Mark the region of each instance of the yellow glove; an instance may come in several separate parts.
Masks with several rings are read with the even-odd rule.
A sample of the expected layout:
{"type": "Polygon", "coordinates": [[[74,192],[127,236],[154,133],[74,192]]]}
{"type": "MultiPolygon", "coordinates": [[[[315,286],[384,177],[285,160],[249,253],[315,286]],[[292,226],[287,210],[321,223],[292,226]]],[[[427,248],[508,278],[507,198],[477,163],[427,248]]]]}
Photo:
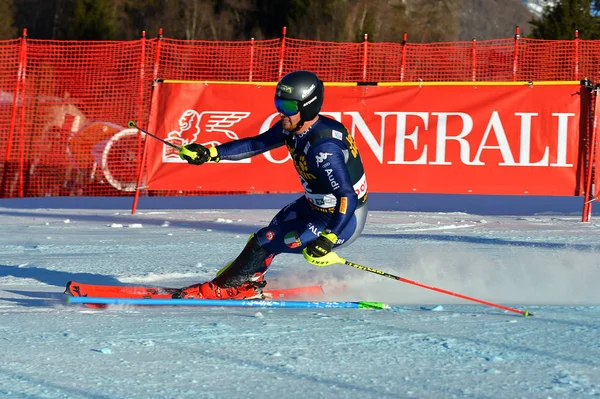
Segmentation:
{"type": "Polygon", "coordinates": [[[187,161],[188,163],[196,165],[201,165],[206,162],[217,162],[220,160],[218,150],[214,147],[207,148],[200,144],[192,143],[182,147],[179,154],[181,158],[187,161]]]}
{"type": "Polygon", "coordinates": [[[317,239],[309,243],[303,251],[304,258],[310,263],[316,266],[328,266],[337,263],[338,257],[336,256],[329,256],[334,246],[338,239],[337,235],[330,231],[326,230],[321,233],[317,239]]]}

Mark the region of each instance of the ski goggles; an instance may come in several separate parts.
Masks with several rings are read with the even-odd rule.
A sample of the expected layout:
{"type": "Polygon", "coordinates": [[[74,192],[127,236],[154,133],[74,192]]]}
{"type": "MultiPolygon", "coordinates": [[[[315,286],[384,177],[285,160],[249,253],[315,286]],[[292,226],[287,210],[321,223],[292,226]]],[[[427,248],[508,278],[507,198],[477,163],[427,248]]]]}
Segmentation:
{"type": "Polygon", "coordinates": [[[299,112],[298,105],[297,101],[277,98],[275,98],[275,106],[277,111],[287,116],[291,116],[296,114],[299,112]]]}

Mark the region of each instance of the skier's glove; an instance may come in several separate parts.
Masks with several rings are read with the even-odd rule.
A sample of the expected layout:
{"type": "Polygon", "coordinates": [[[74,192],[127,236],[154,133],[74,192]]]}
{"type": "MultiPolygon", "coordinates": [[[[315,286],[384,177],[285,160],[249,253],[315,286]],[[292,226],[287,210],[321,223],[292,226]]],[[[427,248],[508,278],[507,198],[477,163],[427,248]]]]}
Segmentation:
{"type": "Polygon", "coordinates": [[[313,241],[308,244],[304,251],[308,256],[316,258],[317,257],[321,257],[327,255],[333,248],[338,239],[337,235],[332,232],[322,232],[317,239],[313,241]]]}
{"type": "Polygon", "coordinates": [[[307,246],[303,251],[303,255],[306,260],[313,265],[320,267],[332,265],[336,263],[340,263],[340,259],[335,252],[331,252],[334,245],[337,241],[338,237],[335,233],[324,231],[326,232],[321,233],[317,239],[307,245],[307,246]]]}
{"type": "Polygon", "coordinates": [[[193,143],[182,147],[179,154],[181,158],[185,160],[190,164],[197,165],[201,165],[207,162],[219,162],[219,156],[216,147],[207,148],[201,144],[193,143]]]}

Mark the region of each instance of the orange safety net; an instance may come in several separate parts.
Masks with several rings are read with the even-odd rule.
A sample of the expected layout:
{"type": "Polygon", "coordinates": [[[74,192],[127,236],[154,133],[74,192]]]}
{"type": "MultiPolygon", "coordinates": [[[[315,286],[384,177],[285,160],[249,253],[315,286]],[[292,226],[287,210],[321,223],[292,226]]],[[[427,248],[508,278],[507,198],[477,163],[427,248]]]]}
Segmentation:
{"type": "MultiPolygon", "coordinates": [[[[0,197],[73,196],[101,196],[134,195],[142,142],[135,129],[127,129],[127,120],[135,119],[142,128],[147,126],[153,80],[157,79],[184,80],[255,81],[276,81],[285,73],[298,69],[310,69],[329,82],[503,81],[600,80],[600,41],[571,40],[555,41],[515,38],[482,41],[420,44],[407,43],[325,42],[288,38],[232,42],[226,41],[187,41],[164,38],[143,39],[133,41],[57,41],[26,39],[0,41],[0,197]]],[[[200,192],[144,193],[148,195],[208,194],[200,192]]]]}

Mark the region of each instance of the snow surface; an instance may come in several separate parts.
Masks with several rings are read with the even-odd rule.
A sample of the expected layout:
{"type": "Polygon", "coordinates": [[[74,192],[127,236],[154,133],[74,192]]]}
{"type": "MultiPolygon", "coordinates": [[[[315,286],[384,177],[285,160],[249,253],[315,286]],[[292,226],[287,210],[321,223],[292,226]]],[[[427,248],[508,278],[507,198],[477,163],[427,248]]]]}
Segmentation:
{"type": "Polygon", "coordinates": [[[113,306],[101,311],[65,303],[62,292],[67,281],[182,286],[207,280],[242,248],[249,234],[267,223],[278,209],[161,209],[141,208],[132,216],[129,201],[112,210],[105,199],[79,199],[77,206],[62,209],[49,201],[37,200],[0,200],[0,397],[5,398],[328,398],[577,398],[600,397],[600,223],[580,223],[580,212],[507,216],[456,212],[370,211],[365,232],[353,245],[338,252],[347,259],[415,281],[495,303],[533,312],[536,316],[527,318],[515,313],[475,303],[341,265],[315,269],[297,255],[278,255],[267,277],[273,287],[320,283],[328,293],[326,300],[383,301],[393,306],[391,310],[340,309],[283,309],[113,306]]]}

